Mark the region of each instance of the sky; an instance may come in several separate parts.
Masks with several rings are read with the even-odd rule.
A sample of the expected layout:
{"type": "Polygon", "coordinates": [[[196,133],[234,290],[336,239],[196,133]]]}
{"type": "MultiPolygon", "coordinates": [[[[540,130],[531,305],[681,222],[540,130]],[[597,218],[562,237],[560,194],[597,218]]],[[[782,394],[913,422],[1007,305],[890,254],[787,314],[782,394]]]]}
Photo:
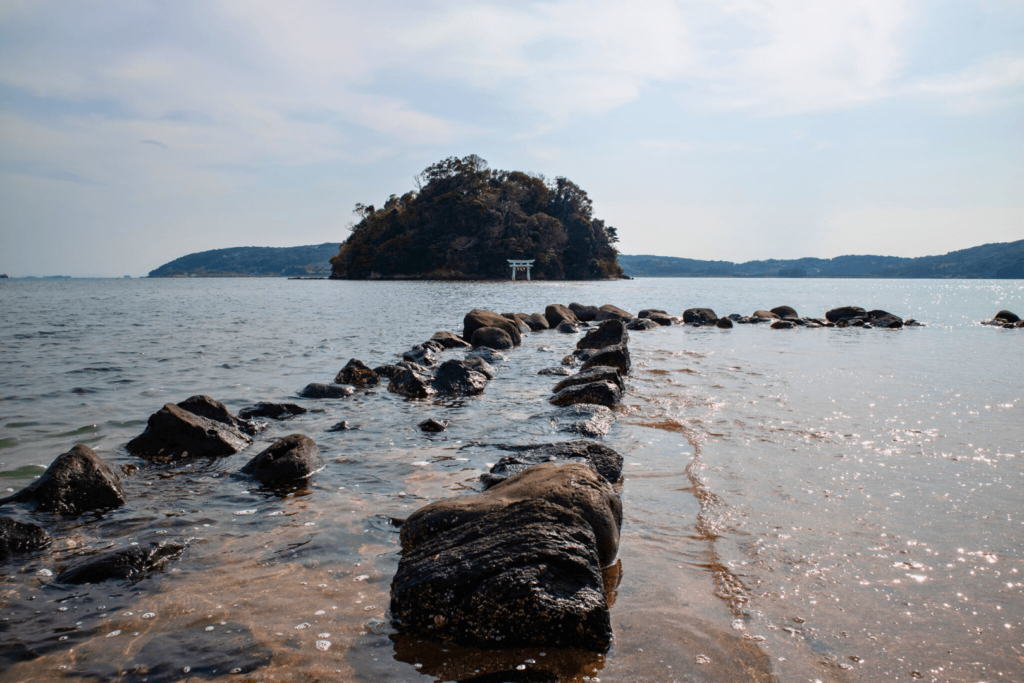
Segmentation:
{"type": "Polygon", "coordinates": [[[919,256],[1024,238],[1024,0],[678,0],[498,2],[263,0],[88,1],[4,0],[0,5],[0,271],[10,275],[137,276],[190,252],[236,246],[290,246],[344,240],[355,203],[378,204],[414,188],[414,176],[440,158],[478,154],[496,168],[568,177],[589,193],[597,216],[619,229],[621,253],[737,261],[864,254],[919,256]]]}

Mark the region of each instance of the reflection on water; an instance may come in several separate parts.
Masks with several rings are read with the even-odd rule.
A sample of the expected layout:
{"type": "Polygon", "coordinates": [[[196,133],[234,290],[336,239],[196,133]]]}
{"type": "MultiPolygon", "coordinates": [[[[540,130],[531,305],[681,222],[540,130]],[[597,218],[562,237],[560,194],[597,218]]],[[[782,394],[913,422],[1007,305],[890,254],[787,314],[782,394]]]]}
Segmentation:
{"type": "Polygon", "coordinates": [[[1024,287],[1013,282],[814,281],[809,282],[645,280],[619,283],[349,283],[254,280],[133,281],[18,282],[0,289],[0,487],[18,490],[74,443],[87,443],[121,472],[129,504],[120,510],[65,520],[19,507],[1,511],[52,530],[52,548],[0,564],[0,680],[98,680],[587,681],[1019,680],[1024,665],[1020,498],[1024,438],[1022,338],[972,324],[1001,308],[1024,309],[1024,287]],[[479,491],[479,475],[501,455],[491,444],[567,440],[545,399],[557,378],[536,373],[559,362],[577,338],[552,332],[527,335],[480,398],[441,402],[404,401],[380,388],[337,401],[296,400],[295,392],[310,381],[328,381],[352,356],[376,366],[441,329],[456,330],[470,308],[542,310],[546,303],[571,301],[671,310],[709,304],[722,315],[786,303],[809,314],[852,302],[915,316],[930,327],[883,334],[861,329],[780,332],[742,325],[728,331],[674,327],[631,334],[635,370],[606,443],[624,455],[624,520],[619,561],[604,571],[616,641],[608,655],[558,650],[470,650],[396,635],[388,623],[389,586],[398,562],[398,521],[431,500],[479,491]],[[122,447],[160,406],[200,392],[236,410],[261,400],[300,402],[312,412],[270,426],[246,452],[222,459],[155,465],[127,456],[122,447]],[[97,552],[166,539],[188,543],[182,560],[136,582],[64,587],[53,580],[59,571],[97,552]],[[269,492],[238,473],[244,463],[274,440],[297,431],[316,439],[327,467],[307,487],[269,492]],[[448,432],[424,435],[415,426],[426,417],[452,420],[448,432]],[[360,429],[329,432],[341,419],[360,429]]]}

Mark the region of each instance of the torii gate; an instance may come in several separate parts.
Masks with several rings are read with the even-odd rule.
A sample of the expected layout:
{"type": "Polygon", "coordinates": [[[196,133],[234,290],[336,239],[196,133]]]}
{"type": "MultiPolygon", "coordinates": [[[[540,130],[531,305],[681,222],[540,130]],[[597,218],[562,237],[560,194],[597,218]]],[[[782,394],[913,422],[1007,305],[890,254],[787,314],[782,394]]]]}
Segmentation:
{"type": "Polygon", "coordinates": [[[528,282],[530,279],[530,269],[536,259],[526,260],[518,260],[508,259],[508,262],[512,270],[512,280],[516,280],[516,271],[519,269],[525,269],[528,282]]]}

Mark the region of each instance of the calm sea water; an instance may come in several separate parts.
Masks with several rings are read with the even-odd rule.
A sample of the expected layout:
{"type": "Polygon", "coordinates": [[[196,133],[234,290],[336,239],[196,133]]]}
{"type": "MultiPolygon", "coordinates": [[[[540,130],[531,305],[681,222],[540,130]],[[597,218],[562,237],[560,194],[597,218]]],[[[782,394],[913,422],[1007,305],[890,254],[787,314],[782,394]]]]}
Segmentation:
{"type": "Polygon", "coordinates": [[[56,538],[51,550],[0,564],[0,680],[467,680],[496,671],[512,671],[488,680],[524,680],[541,669],[565,681],[852,681],[857,680],[1024,681],[1024,402],[1024,333],[976,325],[1003,307],[1024,315],[1024,281],[715,280],[654,279],[609,283],[447,283],[189,279],[112,281],[10,281],[0,284],[0,489],[20,489],[74,443],[85,443],[122,471],[129,503],[120,510],[64,521],[12,505],[0,512],[45,525],[56,538]],[[461,331],[462,316],[471,308],[526,312],[569,301],[669,311],[707,305],[721,315],[786,304],[809,316],[849,303],[924,321],[928,327],[902,330],[775,329],[741,325],[729,331],[672,327],[631,335],[635,367],[615,425],[603,441],[625,455],[623,536],[618,562],[607,571],[616,641],[606,657],[571,651],[471,651],[393,636],[387,620],[388,588],[398,562],[397,534],[386,516],[402,517],[431,500],[478,490],[477,477],[499,456],[485,444],[543,442],[571,438],[554,430],[547,398],[557,377],[536,374],[573,349],[576,337],[550,332],[526,335],[482,397],[434,402],[405,401],[382,388],[337,401],[302,401],[293,395],[309,381],[329,381],[351,357],[377,366],[439,330],[461,331]],[[202,392],[237,410],[261,400],[293,400],[321,411],[271,425],[249,451],[217,460],[158,467],[125,454],[124,445],[162,405],[202,392]],[[63,587],[48,576],[91,552],[169,538],[189,540],[184,558],[140,583],[63,587]],[[282,498],[258,489],[237,470],[262,447],[293,431],[314,437],[329,464],[312,485],[282,498]],[[425,436],[415,425],[429,416],[453,421],[448,433],[425,436]],[[344,418],[360,429],[330,434],[325,428],[344,418]]]}

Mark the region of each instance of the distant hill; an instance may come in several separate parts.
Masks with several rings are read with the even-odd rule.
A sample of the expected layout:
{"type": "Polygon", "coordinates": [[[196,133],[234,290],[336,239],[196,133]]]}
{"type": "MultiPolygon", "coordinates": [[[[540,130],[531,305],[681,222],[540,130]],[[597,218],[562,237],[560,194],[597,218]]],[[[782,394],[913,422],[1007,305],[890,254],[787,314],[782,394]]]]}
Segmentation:
{"type": "Polygon", "coordinates": [[[792,260],[772,260],[754,261],[738,264],[726,261],[706,261],[682,258],[645,255],[619,255],[618,262],[629,277],[833,277],[839,278],[1014,279],[1024,278],[1024,239],[1014,242],[989,244],[948,253],[944,255],[909,258],[881,256],[841,256],[830,259],[805,258],[792,260]]]}
{"type": "Polygon", "coordinates": [[[203,277],[262,276],[266,277],[279,276],[325,277],[331,274],[330,258],[337,254],[340,243],[325,243],[318,245],[287,247],[238,247],[212,250],[186,255],[161,266],[149,273],[149,277],[180,277],[193,275],[203,277]]]}

